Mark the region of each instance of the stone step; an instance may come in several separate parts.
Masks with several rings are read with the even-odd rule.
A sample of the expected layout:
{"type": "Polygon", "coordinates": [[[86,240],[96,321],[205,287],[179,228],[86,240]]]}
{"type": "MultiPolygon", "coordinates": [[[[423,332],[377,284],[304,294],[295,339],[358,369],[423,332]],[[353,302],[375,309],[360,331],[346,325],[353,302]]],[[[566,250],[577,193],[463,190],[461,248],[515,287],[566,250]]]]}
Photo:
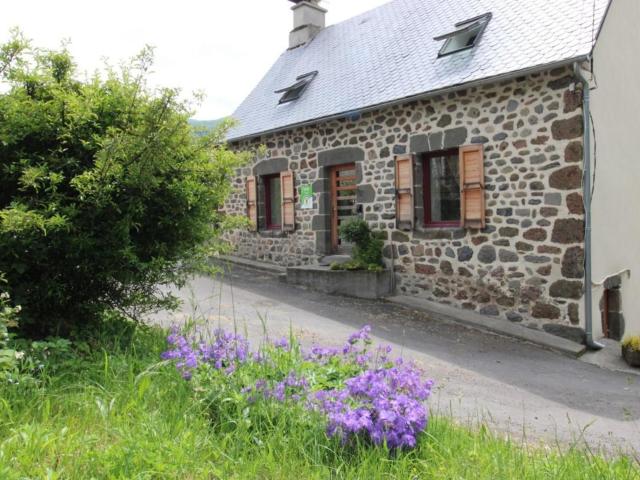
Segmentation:
{"type": "Polygon", "coordinates": [[[319,266],[329,266],[334,263],[341,264],[347,263],[352,260],[352,257],[348,255],[330,255],[322,257],[319,261],[319,266]]]}

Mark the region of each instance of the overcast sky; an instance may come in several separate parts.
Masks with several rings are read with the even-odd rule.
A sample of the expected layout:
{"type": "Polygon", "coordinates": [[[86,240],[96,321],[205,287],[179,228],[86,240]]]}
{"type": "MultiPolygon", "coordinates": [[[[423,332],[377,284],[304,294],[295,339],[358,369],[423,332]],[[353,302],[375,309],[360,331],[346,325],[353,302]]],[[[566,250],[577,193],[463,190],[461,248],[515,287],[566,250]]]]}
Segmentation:
{"type": "MultiPolygon", "coordinates": [[[[81,70],[90,72],[100,67],[103,58],[108,58],[112,64],[131,57],[146,44],[156,47],[156,59],[153,82],[158,85],[181,88],[186,94],[200,89],[206,93],[206,100],[196,114],[198,119],[212,119],[229,115],[251,90],[288,44],[288,34],[292,27],[293,13],[289,10],[293,4],[286,0],[112,0],[105,2],[95,2],[91,0],[25,0],[2,2],[0,13],[0,42],[6,40],[10,27],[17,26],[39,47],[58,47],[63,39],[71,40],[70,48],[81,70]]],[[[322,5],[329,10],[327,24],[334,24],[387,2],[390,0],[324,0],[322,5]]]]}

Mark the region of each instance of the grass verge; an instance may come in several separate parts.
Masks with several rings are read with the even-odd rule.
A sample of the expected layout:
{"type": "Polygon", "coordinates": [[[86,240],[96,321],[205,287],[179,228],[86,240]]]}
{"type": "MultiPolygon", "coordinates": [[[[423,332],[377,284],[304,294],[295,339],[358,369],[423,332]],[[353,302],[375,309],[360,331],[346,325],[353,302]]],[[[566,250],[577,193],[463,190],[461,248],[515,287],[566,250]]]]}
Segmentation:
{"type": "MultiPolygon", "coordinates": [[[[129,479],[177,478],[182,479],[288,479],[322,479],[333,478],[366,479],[390,478],[407,479],[640,479],[635,459],[621,457],[612,461],[574,448],[566,453],[555,449],[529,449],[497,437],[484,427],[472,431],[456,425],[447,418],[433,416],[416,449],[392,453],[380,447],[344,445],[324,435],[324,425],[296,421],[297,412],[294,408],[289,415],[264,419],[268,428],[253,430],[231,424],[219,425],[210,414],[210,408],[198,401],[189,383],[184,381],[173,366],[159,361],[160,354],[166,348],[164,332],[158,330],[138,330],[128,338],[97,344],[55,366],[55,372],[43,371],[43,380],[38,386],[0,385],[0,478],[129,479]]],[[[239,412],[237,421],[241,423],[243,413],[239,412]]]]}

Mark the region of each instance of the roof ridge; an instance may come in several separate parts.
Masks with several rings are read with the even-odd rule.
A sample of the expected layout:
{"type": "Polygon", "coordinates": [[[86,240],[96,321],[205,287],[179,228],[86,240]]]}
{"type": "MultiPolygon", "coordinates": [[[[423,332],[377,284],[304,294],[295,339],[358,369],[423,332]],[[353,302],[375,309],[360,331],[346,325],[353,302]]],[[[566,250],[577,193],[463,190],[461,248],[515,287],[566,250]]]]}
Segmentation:
{"type": "Polygon", "coordinates": [[[387,7],[391,4],[396,2],[400,2],[403,0],[389,0],[389,1],[365,11],[351,17],[341,20],[340,22],[334,23],[326,27],[327,28],[338,26],[345,23],[349,22],[353,20],[371,13],[371,12],[387,7]]]}

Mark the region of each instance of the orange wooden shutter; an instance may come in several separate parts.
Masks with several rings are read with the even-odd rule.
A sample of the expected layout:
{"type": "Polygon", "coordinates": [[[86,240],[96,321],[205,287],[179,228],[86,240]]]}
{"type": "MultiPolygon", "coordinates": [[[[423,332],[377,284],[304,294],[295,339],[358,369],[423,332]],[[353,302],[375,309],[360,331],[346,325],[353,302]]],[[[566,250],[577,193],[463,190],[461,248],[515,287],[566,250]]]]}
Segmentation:
{"type": "Polygon", "coordinates": [[[281,183],[282,213],[282,227],[283,231],[295,231],[295,198],[294,175],[292,171],[285,171],[280,174],[281,183]]]}
{"type": "Polygon", "coordinates": [[[413,156],[409,155],[405,155],[396,157],[396,225],[398,229],[407,230],[412,230],[414,226],[414,207],[413,194],[414,190],[413,175],[413,156]]]}
{"type": "Polygon", "coordinates": [[[484,157],[482,145],[468,145],[459,148],[460,166],[461,210],[461,223],[462,227],[479,229],[485,227],[485,192],[484,169],[484,157]]]}
{"type": "Polygon", "coordinates": [[[256,179],[253,175],[246,178],[246,188],[247,210],[247,215],[251,223],[250,229],[257,232],[258,226],[257,194],[256,179]]]}

